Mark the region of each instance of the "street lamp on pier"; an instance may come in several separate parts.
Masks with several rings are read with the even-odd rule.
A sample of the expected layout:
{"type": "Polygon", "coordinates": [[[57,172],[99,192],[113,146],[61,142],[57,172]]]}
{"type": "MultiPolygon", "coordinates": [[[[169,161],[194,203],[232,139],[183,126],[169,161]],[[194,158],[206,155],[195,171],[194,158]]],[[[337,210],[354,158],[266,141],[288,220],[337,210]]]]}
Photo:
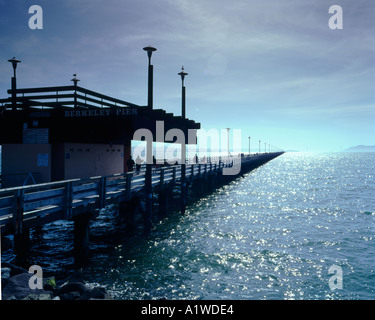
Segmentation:
{"type": "MultiPolygon", "coordinates": [[[[145,182],[146,204],[145,212],[146,216],[145,223],[146,233],[149,233],[152,227],[151,217],[152,211],[152,150],[152,145],[153,141],[146,140],[146,167],[145,182]]],[[[151,46],[147,46],[142,49],[147,52],[148,58],[148,109],[151,111],[153,108],[153,66],[151,62],[152,53],[158,49],[151,46]]]]}
{"type": "MultiPolygon", "coordinates": [[[[183,214],[185,213],[186,203],[186,181],[185,177],[186,173],[186,149],[185,140],[181,145],[181,213],[183,214]]],[[[184,79],[187,74],[188,76],[188,74],[184,72],[184,68],[182,65],[182,71],[177,74],[181,76],[182,84],[182,119],[186,119],[186,92],[184,84],[184,79]]]]}
{"type": "Polygon", "coordinates": [[[184,78],[189,74],[185,72],[184,73],[184,68],[182,65],[182,71],[179,73],[177,74],[181,76],[182,84],[182,109],[181,116],[182,114],[182,119],[185,119],[186,117],[186,89],[184,85],[184,78]]]}
{"type": "Polygon", "coordinates": [[[143,48],[147,53],[149,62],[148,65],[148,107],[151,111],[153,108],[153,66],[151,63],[151,61],[152,53],[157,50],[157,49],[151,46],[148,46],[143,48]]]}
{"type": "Polygon", "coordinates": [[[73,81],[75,89],[74,96],[74,106],[76,109],[77,105],[77,90],[76,90],[78,82],[80,81],[76,76],[78,75],[74,74],[73,75],[74,78],[70,80],[73,81]]]}
{"type": "Polygon", "coordinates": [[[17,88],[16,81],[16,72],[17,64],[22,62],[14,57],[13,58],[8,60],[8,62],[12,63],[13,71],[14,72],[13,76],[11,80],[12,101],[12,110],[16,110],[17,108],[16,89],[17,88]]]}
{"type": "Polygon", "coordinates": [[[250,136],[248,137],[249,139],[249,156],[250,154],[250,136]]]}

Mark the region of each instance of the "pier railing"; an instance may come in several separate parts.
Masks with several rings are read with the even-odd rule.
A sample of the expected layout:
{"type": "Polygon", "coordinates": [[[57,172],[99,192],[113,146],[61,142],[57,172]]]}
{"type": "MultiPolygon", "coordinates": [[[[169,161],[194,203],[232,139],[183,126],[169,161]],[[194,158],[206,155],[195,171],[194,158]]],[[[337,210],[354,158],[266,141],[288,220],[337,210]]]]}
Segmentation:
{"type": "MultiPolygon", "coordinates": [[[[11,228],[11,232],[18,234],[23,232],[23,228],[30,228],[61,219],[70,220],[75,216],[87,212],[93,212],[104,207],[108,204],[130,200],[134,194],[144,192],[145,184],[145,170],[140,171],[81,179],[75,179],[20,187],[0,189],[0,228],[11,228]]],[[[181,182],[181,165],[175,165],[161,168],[153,168],[152,177],[152,186],[155,191],[181,182]]],[[[195,179],[200,179],[207,176],[222,173],[223,167],[230,167],[233,163],[220,161],[215,163],[195,164],[186,164],[185,180],[191,182],[195,179]]],[[[248,162],[256,161],[263,155],[258,155],[236,159],[244,164],[248,162]]],[[[268,155],[273,158],[272,154],[268,155]]]]}
{"type": "MultiPolygon", "coordinates": [[[[74,107],[92,108],[137,107],[137,105],[99,93],[87,89],[79,86],[59,86],[55,87],[30,88],[20,89],[16,89],[16,93],[17,107],[29,107],[54,108],[63,106],[74,107]]],[[[4,99],[0,99],[0,107],[12,107],[12,99],[11,97],[4,99]]],[[[8,94],[12,94],[12,90],[8,90],[8,94]]]]}

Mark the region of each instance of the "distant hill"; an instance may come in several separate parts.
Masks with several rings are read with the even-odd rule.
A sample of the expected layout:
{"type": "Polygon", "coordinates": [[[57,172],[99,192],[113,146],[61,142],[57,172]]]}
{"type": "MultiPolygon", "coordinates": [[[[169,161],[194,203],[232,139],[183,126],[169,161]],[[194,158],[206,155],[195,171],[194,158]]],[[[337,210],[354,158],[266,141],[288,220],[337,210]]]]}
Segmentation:
{"type": "Polygon", "coordinates": [[[359,146],[355,146],[342,150],[344,152],[375,152],[375,145],[369,146],[361,145],[357,145],[359,146]]]}

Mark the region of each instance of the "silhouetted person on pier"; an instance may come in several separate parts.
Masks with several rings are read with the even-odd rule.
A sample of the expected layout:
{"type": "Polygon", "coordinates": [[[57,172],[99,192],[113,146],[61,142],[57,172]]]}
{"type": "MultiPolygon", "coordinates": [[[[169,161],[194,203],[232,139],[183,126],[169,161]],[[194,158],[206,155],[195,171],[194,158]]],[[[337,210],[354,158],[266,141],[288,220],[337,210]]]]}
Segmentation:
{"type": "Polygon", "coordinates": [[[197,154],[195,154],[194,160],[197,165],[199,160],[197,154]]]}
{"type": "Polygon", "coordinates": [[[134,166],[135,162],[132,158],[131,155],[127,161],[127,164],[128,172],[130,172],[134,171],[134,166]]]}

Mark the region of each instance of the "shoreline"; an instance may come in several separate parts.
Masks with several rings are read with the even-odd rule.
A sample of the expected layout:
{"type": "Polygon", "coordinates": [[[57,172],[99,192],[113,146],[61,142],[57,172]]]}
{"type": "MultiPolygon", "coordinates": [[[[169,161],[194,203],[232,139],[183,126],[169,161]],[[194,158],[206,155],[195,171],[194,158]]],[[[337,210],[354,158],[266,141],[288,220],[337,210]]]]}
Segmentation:
{"type": "Polygon", "coordinates": [[[81,270],[77,270],[70,276],[57,280],[54,275],[46,274],[38,278],[38,273],[34,274],[23,268],[15,264],[7,262],[2,262],[1,267],[1,278],[2,300],[113,300],[113,297],[108,294],[104,287],[98,286],[91,286],[82,280],[81,270]]]}

